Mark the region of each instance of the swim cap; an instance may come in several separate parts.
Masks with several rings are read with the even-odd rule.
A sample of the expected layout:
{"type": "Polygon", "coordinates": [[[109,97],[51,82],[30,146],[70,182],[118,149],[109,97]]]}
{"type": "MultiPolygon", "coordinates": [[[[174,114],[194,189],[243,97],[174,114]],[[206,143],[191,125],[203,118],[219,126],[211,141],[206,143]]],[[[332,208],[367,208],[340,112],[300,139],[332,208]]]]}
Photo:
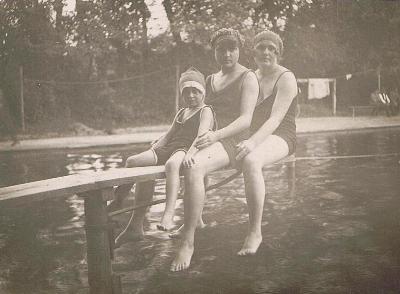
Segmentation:
{"type": "Polygon", "coordinates": [[[193,87],[199,90],[204,94],[205,94],[205,89],[206,85],[204,75],[198,70],[194,67],[191,67],[180,75],[179,84],[180,93],[182,94],[183,89],[187,87],[193,87]]]}
{"type": "Polygon", "coordinates": [[[237,47],[242,47],[244,43],[244,39],[242,35],[237,30],[229,28],[230,29],[224,28],[218,30],[211,36],[210,43],[213,48],[214,48],[222,41],[230,41],[234,42],[237,47]]]}
{"type": "Polygon", "coordinates": [[[270,41],[274,43],[278,50],[278,53],[281,57],[283,53],[283,42],[280,36],[277,34],[269,30],[265,30],[257,34],[254,39],[254,46],[263,41],[270,41]]]}

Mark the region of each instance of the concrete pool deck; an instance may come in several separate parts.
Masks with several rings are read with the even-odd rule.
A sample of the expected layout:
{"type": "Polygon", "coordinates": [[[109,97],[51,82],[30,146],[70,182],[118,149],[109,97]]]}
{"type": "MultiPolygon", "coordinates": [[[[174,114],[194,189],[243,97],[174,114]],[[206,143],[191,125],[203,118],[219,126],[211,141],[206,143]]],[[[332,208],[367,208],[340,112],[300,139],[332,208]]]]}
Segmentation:
{"type": "MultiPolygon", "coordinates": [[[[148,143],[158,138],[168,129],[168,125],[163,126],[136,128],[136,131],[124,134],[84,136],[65,137],[21,140],[19,144],[12,146],[10,141],[4,141],[0,142],[0,152],[5,151],[28,151],[52,149],[62,149],[83,148],[103,146],[112,146],[133,144],[148,143]]],[[[389,117],[381,116],[373,117],[327,117],[305,118],[297,118],[297,134],[303,134],[320,132],[341,131],[360,130],[377,128],[396,127],[400,127],[400,116],[389,117]]]]}

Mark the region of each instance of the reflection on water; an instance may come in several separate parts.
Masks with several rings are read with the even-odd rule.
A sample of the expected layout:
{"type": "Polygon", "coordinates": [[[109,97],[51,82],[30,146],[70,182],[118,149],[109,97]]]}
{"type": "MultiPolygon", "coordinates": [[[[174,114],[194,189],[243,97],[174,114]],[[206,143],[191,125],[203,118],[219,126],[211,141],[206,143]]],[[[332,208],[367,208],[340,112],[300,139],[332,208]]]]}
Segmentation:
{"type": "MultiPolygon", "coordinates": [[[[163,205],[152,206],[146,225],[149,230],[146,240],[137,244],[126,244],[116,251],[113,267],[115,272],[121,274],[125,293],[398,293],[400,289],[400,218],[398,212],[400,208],[400,165],[398,156],[318,160],[299,160],[294,168],[289,164],[276,165],[265,171],[267,194],[263,219],[263,243],[257,255],[249,258],[240,258],[235,255],[242,243],[247,227],[247,209],[244,195],[243,178],[239,177],[227,185],[208,194],[204,214],[205,222],[218,224],[200,231],[196,235],[196,251],[190,269],[184,273],[169,273],[168,268],[179,241],[168,239],[167,234],[154,229],[163,211],[163,205]]],[[[87,293],[83,204],[76,195],[62,199],[13,207],[0,206],[0,293],[87,293]]],[[[0,182],[2,186],[70,174],[121,167],[127,156],[144,148],[142,145],[135,151],[129,148],[121,149],[110,148],[66,152],[0,153],[0,182]]],[[[342,134],[307,135],[299,138],[297,157],[344,155],[379,154],[400,152],[400,130],[379,131],[342,134]]],[[[217,172],[210,180],[212,184],[222,178],[223,174],[217,172]]],[[[178,221],[182,218],[183,209],[180,201],[177,211],[178,221]]],[[[127,220],[128,214],[116,219],[121,222],[127,220]]]]}
{"type": "Polygon", "coordinates": [[[72,174],[89,172],[102,170],[106,170],[116,168],[123,164],[123,160],[120,153],[113,154],[102,155],[96,154],[67,154],[68,164],[65,168],[68,170],[68,174],[72,174]]]}

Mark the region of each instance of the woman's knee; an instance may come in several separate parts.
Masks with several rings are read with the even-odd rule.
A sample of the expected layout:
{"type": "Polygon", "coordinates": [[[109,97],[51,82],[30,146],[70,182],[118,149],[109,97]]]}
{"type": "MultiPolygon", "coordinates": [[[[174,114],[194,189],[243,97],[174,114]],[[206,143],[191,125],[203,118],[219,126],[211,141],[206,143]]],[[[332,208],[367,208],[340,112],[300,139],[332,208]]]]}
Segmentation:
{"type": "Polygon", "coordinates": [[[203,180],[206,174],[206,168],[203,164],[196,162],[194,165],[189,168],[184,168],[184,172],[185,180],[191,181],[194,180],[203,180]]]}
{"type": "Polygon", "coordinates": [[[262,169],[262,162],[261,164],[260,160],[256,154],[252,153],[250,153],[243,159],[242,164],[242,169],[244,173],[255,172],[260,172],[262,169]]]}

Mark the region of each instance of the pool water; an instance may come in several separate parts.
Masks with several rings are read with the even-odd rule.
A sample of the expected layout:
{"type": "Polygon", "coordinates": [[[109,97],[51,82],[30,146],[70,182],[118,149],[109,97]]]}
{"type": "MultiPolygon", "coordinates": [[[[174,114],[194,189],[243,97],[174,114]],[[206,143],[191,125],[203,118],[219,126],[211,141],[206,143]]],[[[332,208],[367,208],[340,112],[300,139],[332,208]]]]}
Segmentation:
{"type": "MultiPolygon", "coordinates": [[[[146,224],[147,236],[143,242],[126,244],[116,251],[113,266],[114,271],[122,276],[123,293],[400,293],[400,287],[400,149],[400,129],[389,129],[364,132],[313,134],[298,137],[297,160],[294,168],[289,164],[276,164],[265,171],[267,194],[263,218],[263,242],[255,257],[236,257],[245,236],[247,225],[247,208],[245,202],[243,179],[239,177],[223,187],[208,193],[203,218],[213,225],[196,233],[196,251],[190,269],[182,273],[172,273],[168,270],[179,241],[169,239],[166,233],[157,231],[155,227],[163,211],[163,204],[151,207],[146,224]]],[[[0,206],[0,293],[88,293],[83,203],[75,194],[61,199],[16,206],[0,206]]],[[[75,173],[83,173],[120,167],[128,155],[145,149],[144,145],[119,148],[88,149],[68,151],[0,153],[0,186],[4,186],[75,173]]],[[[224,173],[217,173],[210,179],[213,183],[224,177],[224,173]]],[[[177,211],[178,223],[182,216],[183,209],[180,201],[177,211]]],[[[129,215],[117,217],[121,228],[129,215]]]]}

